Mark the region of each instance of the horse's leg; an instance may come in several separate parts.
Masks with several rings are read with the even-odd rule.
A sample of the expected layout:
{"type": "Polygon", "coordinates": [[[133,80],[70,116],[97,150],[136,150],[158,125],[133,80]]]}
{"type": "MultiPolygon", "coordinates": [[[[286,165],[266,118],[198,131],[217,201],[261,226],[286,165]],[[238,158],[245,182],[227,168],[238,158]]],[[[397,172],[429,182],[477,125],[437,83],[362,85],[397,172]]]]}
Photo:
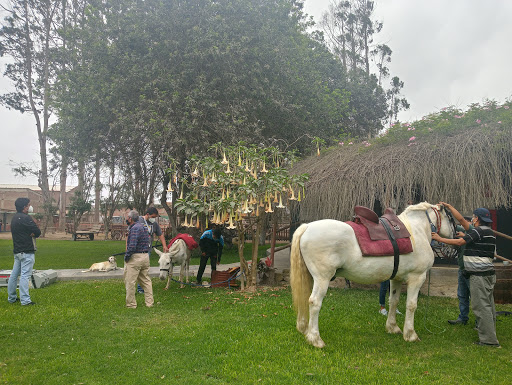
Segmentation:
{"type": "Polygon", "coordinates": [[[306,331],[305,336],[308,341],[314,346],[322,349],[325,345],[324,341],[321,339],[319,331],[318,322],[319,314],[322,304],[324,298],[326,294],[329,284],[330,279],[320,278],[315,278],[313,288],[311,295],[309,299],[309,325],[306,331]]]}
{"type": "Polygon", "coordinates": [[[389,305],[389,310],[387,319],[386,324],[386,332],[393,334],[400,334],[402,331],[398,326],[396,322],[396,311],[398,304],[400,296],[402,281],[392,280],[390,282],[389,305]]]}
{"type": "Polygon", "coordinates": [[[164,289],[164,290],[168,290],[169,286],[170,286],[170,282],[172,278],[173,266],[172,262],[171,262],[169,271],[168,276],[167,284],[165,288],[164,289]]]}
{"type": "Polygon", "coordinates": [[[182,263],[180,267],[180,280],[179,278],[181,285],[180,283],[180,287],[182,290],[185,286],[184,282],[183,284],[184,267],[184,263],[182,263]]]}
{"type": "Polygon", "coordinates": [[[406,314],[404,326],[404,331],[403,336],[405,341],[411,342],[418,341],[419,338],[414,329],[414,314],[417,307],[417,300],[419,291],[424,282],[426,278],[426,273],[416,276],[410,276],[408,281],[407,294],[407,301],[406,314]]]}

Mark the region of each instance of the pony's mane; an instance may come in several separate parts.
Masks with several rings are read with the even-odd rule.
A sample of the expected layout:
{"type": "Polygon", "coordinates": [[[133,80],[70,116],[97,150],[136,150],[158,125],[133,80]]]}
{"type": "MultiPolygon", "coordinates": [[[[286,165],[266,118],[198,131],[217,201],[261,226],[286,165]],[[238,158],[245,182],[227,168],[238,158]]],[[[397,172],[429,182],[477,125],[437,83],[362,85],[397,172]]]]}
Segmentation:
{"type": "Polygon", "coordinates": [[[425,201],[417,204],[408,206],[404,211],[403,213],[407,213],[413,211],[425,211],[433,206],[437,206],[425,201]]]}

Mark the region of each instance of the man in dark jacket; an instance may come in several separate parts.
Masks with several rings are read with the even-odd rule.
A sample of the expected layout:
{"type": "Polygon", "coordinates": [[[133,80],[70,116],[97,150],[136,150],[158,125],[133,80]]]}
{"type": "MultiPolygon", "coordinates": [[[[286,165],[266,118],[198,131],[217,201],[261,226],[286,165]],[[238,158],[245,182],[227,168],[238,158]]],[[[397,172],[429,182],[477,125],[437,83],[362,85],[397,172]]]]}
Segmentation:
{"type": "Polygon", "coordinates": [[[149,276],[149,272],[150,264],[148,252],[150,241],[150,237],[146,228],[139,221],[139,215],[137,211],[131,210],[127,216],[127,222],[129,231],[126,244],[126,248],[124,270],[124,276],[126,292],[126,306],[129,308],[137,308],[137,302],[135,296],[135,283],[138,282],[144,291],[145,299],[145,303],[147,307],[152,307],[154,302],[151,278],[149,276]]]}
{"type": "Polygon", "coordinates": [[[35,238],[40,237],[41,231],[28,213],[33,211],[29,198],[19,198],[15,201],[16,213],[11,222],[11,230],[13,242],[14,262],[13,268],[8,283],[8,302],[13,303],[20,301],[22,305],[35,305],[31,300],[29,293],[29,281],[32,275],[32,271],[35,260],[35,238]],[[18,281],[18,277],[20,277],[19,284],[19,289],[20,297],[18,300],[16,289],[18,281]]]}
{"type": "Polygon", "coordinates": [[[197,276],[197,284],[200,285],[202,284],[202,277],[208,260],[210,257],[211,267],[212,271],[216,270],[216,265],[220,263],[221,258],[224,244],[224,240],[220,229],[217,228],[213,230],[206,230],[202,235],[200,239],[199,244],[202,253],[201,257],[200,264],[197,276]]]}

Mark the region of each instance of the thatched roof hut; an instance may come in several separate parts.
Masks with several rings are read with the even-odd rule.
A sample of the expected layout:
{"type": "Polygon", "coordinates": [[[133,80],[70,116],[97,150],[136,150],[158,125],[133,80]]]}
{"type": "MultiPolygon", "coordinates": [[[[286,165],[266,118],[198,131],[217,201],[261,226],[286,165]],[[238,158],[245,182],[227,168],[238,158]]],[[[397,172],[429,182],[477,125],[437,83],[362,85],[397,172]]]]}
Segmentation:
{"type": "Polygon", "coordinates": [[[388,134],[369,143],[365,142],[360,145],[344,143],[324,151],[320,156],[312,156],[295,165],[294,172],[310,174],[306,189],[306,195],[300,205],[300,220],[305,222],[325,218],[350,220],[355,205],[362,205],[372,208],[378,202],[384,207],[392,207],[400,211],[411,201],[416,202],[425,200],[434,203],[442,200],[450,203],[464,214],[469,213],[476,207],[487,207],[491,209],[512,207],[512,108],[491,104],[490,108],[478,106],[460,116],[461,112],[453,109],[432,115],[413,125],[402,125],[391,130],[388,134]]]}

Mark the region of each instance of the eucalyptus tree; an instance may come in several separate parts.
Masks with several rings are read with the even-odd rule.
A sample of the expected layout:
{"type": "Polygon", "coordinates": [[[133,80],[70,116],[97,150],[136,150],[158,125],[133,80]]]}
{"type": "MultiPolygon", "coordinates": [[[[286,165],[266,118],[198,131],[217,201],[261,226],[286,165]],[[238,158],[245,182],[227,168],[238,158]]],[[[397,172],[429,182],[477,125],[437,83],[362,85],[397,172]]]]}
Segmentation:
{"type": "MultiPolygon", "coordinates": [[[[48,156],[48,149],[47,136],[51,113],[51,100],[50,95],[54,81],[55,65],[52,50],[58,47],[59,42],[56,38],[57,29],[61,20],[58,12],[61,2],[54,0],[37,1],[33,0],[12,0],[6,2],[3,8],[7,15],[2,22],[0,33],[0,56],[7,57],[8,63],[5,68],[4,75],[11,80],[14,90],[0,95],[0,103],[22,113],[28,112],[33,115],[38,136],[40,157],[40,169],[31,171],[38,175],[38,183],[42,192],[46,223],[48,224],[55,209],[49,187],[48,156]]],[[[46,230],[46,225],[43,229],[43,237],[46,230]]]]}
{"type": "Polygon", "coordinates": [[[364,0],[337,0],[330,5],[328,12],[324,13],[320,25],[326,37],[326,43],[329,48],[339,59],[342,67],[347,74],[348,83],[346,88],[350,93],[350,104],[353,112],[348,120],[349,130],[353,135],[362,136],[374,136],[382,129],[386,119],[390,116],[390,111],[396,112],[409,108],[406,98],[396,99],[396,90],[385,91],[382,86],[382,80],[389,75],[389,68],[385,65],[391,61],[391,48],[384,44],[375,44],[375,37],[382,29],[383,23],[375,20],[374,12],[376,1],[364,0]],[[373,74],[376,69],[377,75],[373,74]]]}

